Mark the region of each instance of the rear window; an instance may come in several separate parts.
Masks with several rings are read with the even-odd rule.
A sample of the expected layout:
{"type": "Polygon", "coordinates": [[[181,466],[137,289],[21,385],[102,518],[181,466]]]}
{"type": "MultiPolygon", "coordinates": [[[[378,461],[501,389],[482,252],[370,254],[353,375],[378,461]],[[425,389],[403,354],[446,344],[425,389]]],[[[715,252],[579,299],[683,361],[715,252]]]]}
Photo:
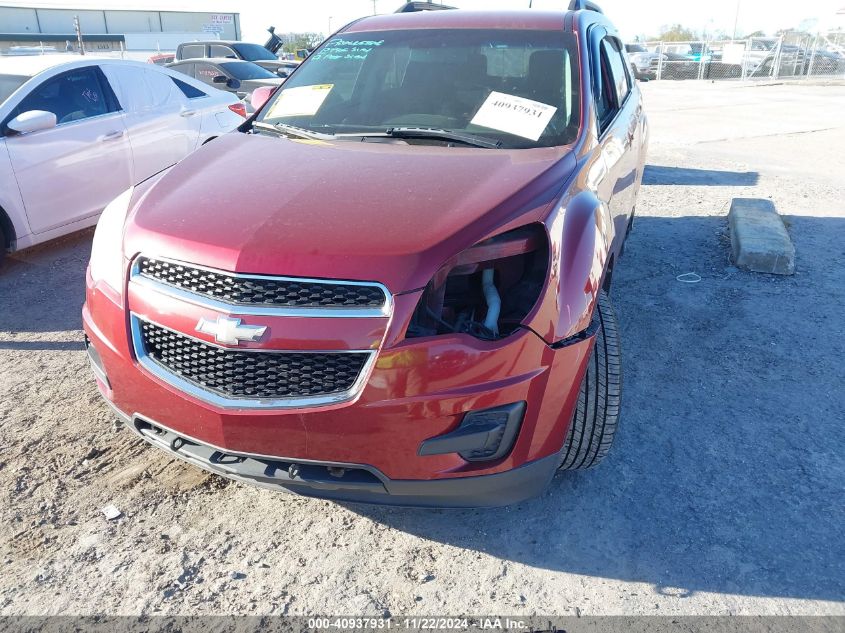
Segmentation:
{"type": "Polygon", "coordinates": [[[243,59],[251,61],[256,60],[279,60],[276,56],[264,47],[257,44],[243,43],[239,43],[233,45],[243,59]]]}
{"type": "Polygon", "coordinates": [[[203,97],[208,95],[206,93],[191,85],[178,79],[171,77],[172,80],[185,96],[190,99],[203,97]]]}
{"type": "Polygon", "coordinates": [[[0,105],[4,102],[22,85],[31,77],[27,76],[6,75],[0,75],[0,105]]]}

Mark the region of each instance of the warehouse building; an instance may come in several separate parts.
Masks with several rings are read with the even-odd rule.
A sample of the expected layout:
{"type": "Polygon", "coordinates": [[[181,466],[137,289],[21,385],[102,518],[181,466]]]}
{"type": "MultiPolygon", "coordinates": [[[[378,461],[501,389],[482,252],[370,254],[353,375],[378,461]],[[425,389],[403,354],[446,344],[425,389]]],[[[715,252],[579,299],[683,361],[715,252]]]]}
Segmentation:
{"type": "Polygon", "coordinates": [[[241,39],[239,13],[225,13],[155,10],[105,10],[85,8],[66,8],[66,3],[43,3],[31,2],[26,5],[0,2],[0,54],[36,54],[40,52],[78,52],[77,38],[74,27],[74,18],[78,16],[84,50],[91,53],[114,54],[125,52],[127,57],[142,57],[150,52],[174,51],[179,42],[201,39],[241,39]]]}

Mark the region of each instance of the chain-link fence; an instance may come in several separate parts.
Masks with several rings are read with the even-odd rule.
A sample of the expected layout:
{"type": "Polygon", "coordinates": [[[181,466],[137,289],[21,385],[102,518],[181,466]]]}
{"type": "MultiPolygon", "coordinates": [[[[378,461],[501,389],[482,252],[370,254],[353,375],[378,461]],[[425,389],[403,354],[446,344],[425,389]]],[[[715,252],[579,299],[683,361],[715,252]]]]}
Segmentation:
{"type": "Polygon", "coordinates": [[[755,37],[742,40],[691,41],[683,42],[646,42],[626,45],[632,68],[637,78],[653,80],[699,80],[703,79],[766,80],[793,77],[845,78],[845,31],[813,35],[789,31],[777,37],[755,37]]]}

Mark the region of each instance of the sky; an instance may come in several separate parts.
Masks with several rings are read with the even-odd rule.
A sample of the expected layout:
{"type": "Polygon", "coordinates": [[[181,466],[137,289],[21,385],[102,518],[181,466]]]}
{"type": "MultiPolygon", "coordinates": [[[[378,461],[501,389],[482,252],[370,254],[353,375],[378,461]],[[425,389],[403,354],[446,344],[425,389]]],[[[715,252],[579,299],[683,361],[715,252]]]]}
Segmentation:
{"type": "MultiPolygon", "coordinates": [[[[845,0],[609,0],[597,1],[626,39],[658,34],[661,26],[678,23],[697,31],[733,33],[736,17],[740,34],[761,30],[770,34],[781,28],[800,28],[813,31],[845,26],[843,14],[835,18],[836,11],[845,9],[845,0]]],[[[240,12],[243,39],[263,43],[267,37],[266,28],[272,24],[280,32],[328,32],[364,15],[393,12],[405,0],[81,0],[41,2],[36,0],[0,0],[0,5],[45,6],[76,8],[115,8],[240,12]]],[[[527,8],[529,0],[445,0],[446,4],[468,9],[488,9],[493,10],[527,8]]],[[[568,7],[569,0],[533,0],[533,8],[559,10],[568,7]]]]}

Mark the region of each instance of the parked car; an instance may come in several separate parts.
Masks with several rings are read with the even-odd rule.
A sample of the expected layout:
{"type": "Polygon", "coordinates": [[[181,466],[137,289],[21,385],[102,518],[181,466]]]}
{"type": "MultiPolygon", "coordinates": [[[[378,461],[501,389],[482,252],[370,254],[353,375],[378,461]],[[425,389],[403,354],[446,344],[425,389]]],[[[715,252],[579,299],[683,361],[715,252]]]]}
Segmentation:
{"type": "Polygon", "coordinates": [[[163,54],[159,54],[153,55],[147,59],[148,62],[157,65],[166,65],[171,63],[175,61],[175,54],[171,53],[165,53],[163,54]]]}
{"type": "Polygon", "coordinates": [[[247,112],[252,112],[252,107],[249,103],[249,97],[256,88],[265,86],[278,87],[284,80],[265,69],[251,62],[238,60],[222,59],[203,59],[178,62],[168,65],[169,68],[195,78],[209,86],[230,92],[236,95],[247,104],[247,112]]]}
{"type": "Polygon", "coordinates": [[[423,506],[505,505],[540,493],[559,469],[588,468],[606,456],[617,428],[621,393],[619,333],[608,293],[632,219],[645,159],[648,128],[638,84],[631,78],[619,34],[603,14],[576,0],[572,12],[482,12],[447,10],[366,17],[333,34],[238,130],[115,198],[97,225],[82,316],[97,386],[118,417],[148,442],[176,457],[233,479],[332,499],[423,506]]]}
{"type": "Polygon", "coordinates": [[[0,58],[0,244],[0,257],[8,250],[18,250],[93,225],[106,204],[124,189],[176,163],[208,140],[231,130],[243,121],[243,107],[232,94],[208,90],[204,84],[155,65],[89,56],[44,55],[38,57],[0,58]]]}
{"type": "Polygon", "coordinates": [[[681,53],[667,49],[651,61],[652,74],[657,78],[659,69],[659,79],[671,79],[675,80],[692,79],[697,79],[701,70],[700,66],[700,62],[692,58],[689,54],[681,53]]]}
{"type": "Polygon", "coordinates": [[[179,45],[176,52],[176,61],[205,58],[224,59],[236,59],[250,61],[270,71],[280,77],[285,78],[298,66],[298,62],[292,62],[288,60],[281,60],[274,54],[261,45],[239,41],[212,40],[210,41],[187,42],[179,45]]]}
{"type": "Polygon", "coordinates": [[[635,78],[641,80],[646,80],[655,79],[655,73],[653,69],[653,64],[660,56],[658,53],[649,51],[641,44],[634,43],[630,44],[626,44],[625,47],[630,63],[631,71],[635,78]]]}

